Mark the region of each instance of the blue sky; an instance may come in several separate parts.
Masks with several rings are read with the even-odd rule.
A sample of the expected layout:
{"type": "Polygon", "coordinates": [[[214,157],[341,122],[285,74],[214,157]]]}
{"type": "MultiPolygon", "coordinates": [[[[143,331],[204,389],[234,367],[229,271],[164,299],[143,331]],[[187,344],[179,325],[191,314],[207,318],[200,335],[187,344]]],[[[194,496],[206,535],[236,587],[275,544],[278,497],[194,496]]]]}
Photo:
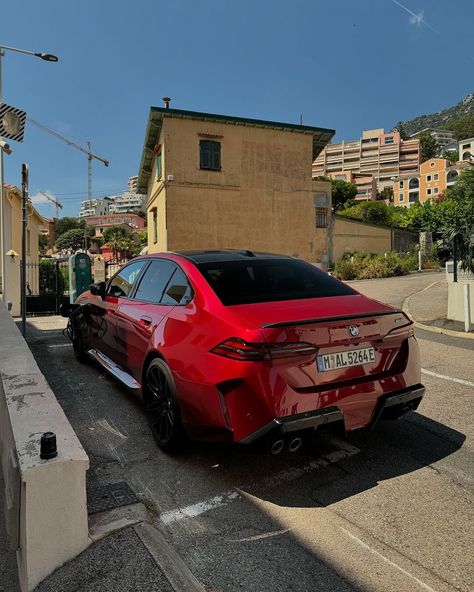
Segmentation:
{"type": "MultiPolygon", "coordinates": [[[[137,173],[149,107],[162,104],[162,96],[172,96],[172,107],[178,108],[298,123],[302,113],[304,124],[334,128],[338,139],[357,139],[362,129],[393,126],[397,121],[449,107],[474,90],[474,52],[471,47],[474,1],[412,0],[238,0],[134,0],[83,0],[76,2],[61,0],[2,2],[0,44],[57,54],[61,62],[51,64],[30,56],[8,53],[3,61],[4,102],[26,110],[32,118],[81,143],[90,140],[95,152],[111,160],[109,169],[95,161],[93,167],[93,189],[95,197],[124,190],[128,177],[137,173]]],[[[13,156],[5,156],[5,181],[19,185],[21,162],[30,164],[30,196],[42,191],[53,193],[63,204],[62,215],[77,215],[80,201],[87,196],[87,161],[85,155],[29,124],[23,144],[15,143],[13,156]]],[[[45,216],[55,214],[51,205],[36,205],[45,216]]]]}

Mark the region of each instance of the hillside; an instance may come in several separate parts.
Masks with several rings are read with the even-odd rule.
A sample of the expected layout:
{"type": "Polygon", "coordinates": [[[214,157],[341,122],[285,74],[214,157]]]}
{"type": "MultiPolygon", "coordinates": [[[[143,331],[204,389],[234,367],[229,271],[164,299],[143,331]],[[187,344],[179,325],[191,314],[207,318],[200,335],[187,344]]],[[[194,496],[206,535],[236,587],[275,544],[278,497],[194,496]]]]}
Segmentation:
{"type": "Polygon", "coordinates": [[[446,128],[452,122],[457,120],[466,118],[468,116],[474,117],[474,93],[470,93],[457,104],[453,106],[438,112],[426,115],[422,115],[410,120],[402,122],[404,128],[408,136],[425,128],[446,128]]]}

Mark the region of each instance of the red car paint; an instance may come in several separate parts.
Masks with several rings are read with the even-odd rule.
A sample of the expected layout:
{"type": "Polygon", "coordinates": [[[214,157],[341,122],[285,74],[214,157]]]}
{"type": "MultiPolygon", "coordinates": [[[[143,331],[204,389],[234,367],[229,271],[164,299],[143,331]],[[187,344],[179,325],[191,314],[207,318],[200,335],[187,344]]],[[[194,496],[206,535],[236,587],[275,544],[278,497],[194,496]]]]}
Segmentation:
{"type": "Polygon", "coordinates": [[[345,430],[349,431],[368,426],[374,421],[381,403],[389,394],[420,387],[420,358],[412,323],[401,312],[357,293],[349,295],[231,305],[224,305],[191,258],[185,254],[163,253],[136,258],[132,261],[166,260],[174,262],[184,273],[194,292],[192,300],[184,305],[157,304],[107,295],[103,299],[86,291],[76,302],[93,310],[99,329],[92,323],[84,337],[87,346],[96,348],[127,372],[141,385],[150,359],[159,355],[170,368],[176,385],[183,424],[190,437],[211,440],[245,442],[259,435],[261,430],[274,421],[335,407],[342,413],[345,430]],[[211,351],[231,337],[266,348],[266,344],[305,343],[315,346],[313,351],[299,356],[247,361],[227,357],[211,351]],[[375,348],[375,361],[361,365],[323,372],[317,371],[316,355],[335,353],[365,347],[375,348]],[[358,337],[351,337],[348,327],[355,324],[359,332],[358,337]]]}

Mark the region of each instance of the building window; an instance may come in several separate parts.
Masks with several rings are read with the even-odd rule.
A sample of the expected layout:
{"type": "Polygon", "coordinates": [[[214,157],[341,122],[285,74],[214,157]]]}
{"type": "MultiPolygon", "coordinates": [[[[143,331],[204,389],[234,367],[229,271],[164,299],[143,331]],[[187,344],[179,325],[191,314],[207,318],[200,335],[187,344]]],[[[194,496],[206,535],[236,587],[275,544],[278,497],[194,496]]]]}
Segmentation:
{"type": "Polygon", "coordinates": [[[435,167],[435,162],[431,162],[430,165],[431,168],[435,167]]]}
{"type": "Polygon", "coordinates": [[[447,183],[450,183],[455,181],[458,175],[457,171],[455,170],[450,170],[447,174],[447,183]]]}
{"type": "Polygon", "coordinates": [[[430,188],[428,188],[427,191],[427,195],[431,195],[432,192],[430,188]]]}
{"type": "Polygon", "coordinates": [[[416,177],[409,180],[409,189],[418,189],[419,187],[419,179],[416,177]]]}
{"type": "Polygon", "coordinates": [[[394,142],[394,140],[393,136],[389,136],[385,138],[385,144],[393,144],[394,142]]]}
{"type": "Polygon", "coordinates": [[[402,189],[404,188],[404,182],[405,181],[401,180],[399,182],[399,188],[402,189]]]}
{"type": "Polygon", "coordinates": [[[327,216],[326,209],[324,208],[316,208],[315,210],[316,218],[315,223],[316,221],[316,227],[319,228],[326,228],[327,226],[327,216]]]}
{"type": "Polygon", "coordinates": [[[464,144],[463,147],[463,149],[470,149],[471,145],[469,144],[464,144]]]}
{"type": "Polygon", "coordinates": [[[433,179],[434,181],[438,181],[439,179],[439,173],[438,175],[437,173],[433,175],[433,179]]]}
{"type": "Polygon", "coordinates": [[[208,140],[200,140],[200,169],[220,171],[221,169],[221,143],[219,142],[208,140]]]}
{"type": "Polygon", "coordinates": [[[471,158],[471,153],[469,152],[465,152],[462,157],[462,160],[470,160],[471,158]]]}
{"type": "Polygon", "coordinates": [[[427,182],[431,182],[432,178],[432,177],[431,175],[427,175],[427,182]]]}
{"type": "Polygon", "coordinates": [[[405,194],[401,193],[399,195],[399,200],[400,202],[404,201],[404,195],[405,194]]]}
{"type": "Polygon", "coordinates": [[[419,192],[417,191],[415,192],[411,192],[409,195],[409,202],[411,203],[420,201],[419,200],[419,192]]]}
{"type": "Polygon", "coordinates": [[[156,178],[159,179],[162,177],[162,154],[161,149],[160,151],[156,156],[156,178]]]}
{"type": "Polygon", "coordinates": [[[439,192],[439,188],[437,187],[435,187],[433,191],[435,193],[433,194],[438,194],[439,192]]]}
{"type": "Polygon", "coordinates": [[[158,236],[157,217],[157,208],[152,209],[153,219],[152,224],[153,240],[154,244],[156,244],[158,240],[158,236]]]}

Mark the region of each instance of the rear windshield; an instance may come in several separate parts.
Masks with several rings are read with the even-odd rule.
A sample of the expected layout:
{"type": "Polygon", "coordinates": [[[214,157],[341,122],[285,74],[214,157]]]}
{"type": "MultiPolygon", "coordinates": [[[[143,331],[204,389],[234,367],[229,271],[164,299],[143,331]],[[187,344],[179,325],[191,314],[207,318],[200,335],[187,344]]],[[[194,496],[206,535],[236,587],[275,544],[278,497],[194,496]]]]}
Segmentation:
{"type": "Polygon", "coordinates": [[[251,261],[229,261],[197,264],[198,268],[224,305],[233,305],[299,299],[340,296],[357,294],[354,290],[308,263],[297,259],[258,259],[251,261]]]}

